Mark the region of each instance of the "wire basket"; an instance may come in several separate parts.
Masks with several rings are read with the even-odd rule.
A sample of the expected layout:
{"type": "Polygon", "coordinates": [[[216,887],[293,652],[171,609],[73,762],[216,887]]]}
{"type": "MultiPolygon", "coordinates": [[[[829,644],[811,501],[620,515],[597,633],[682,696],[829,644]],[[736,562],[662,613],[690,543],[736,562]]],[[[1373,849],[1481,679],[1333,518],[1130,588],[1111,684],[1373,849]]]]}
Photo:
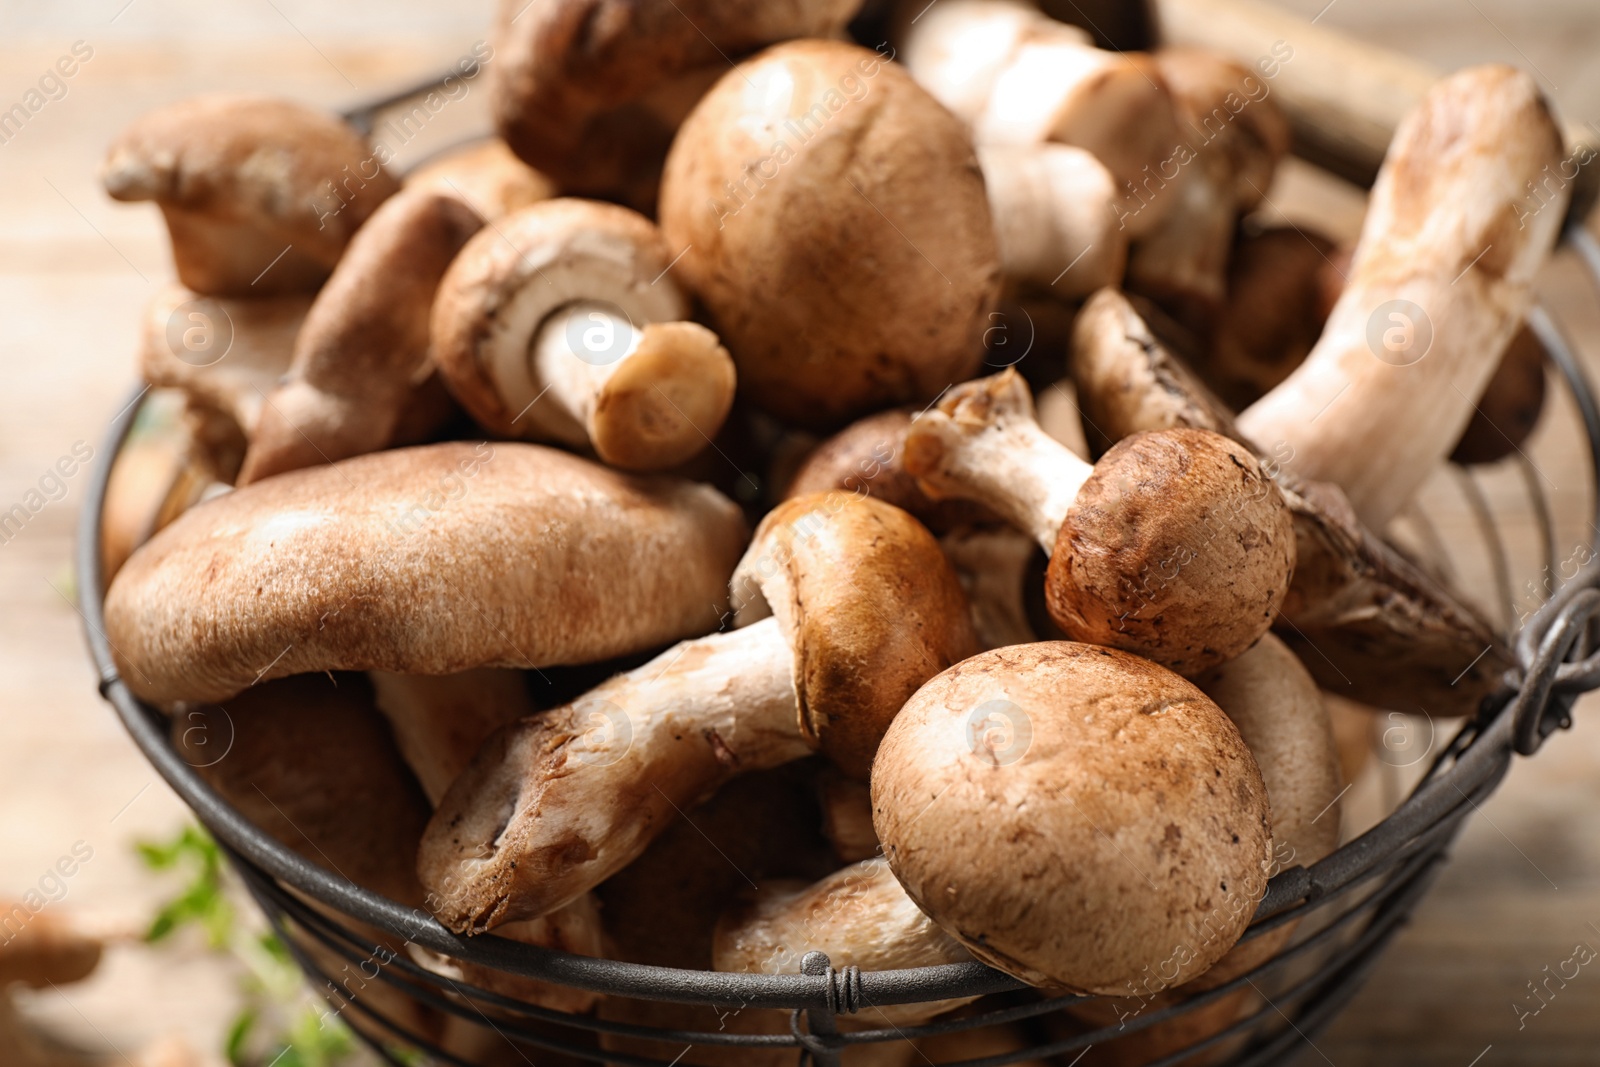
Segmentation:
{"type": "MultiPolygon", "coordinates": [[[[1436,876],[1463,821],[1498,787],[1516,753],[1530,756],[1553,730],[1567,727],[1578,694],[1600,686],[1600,653],[1590,656],[1600,601],[1600,557],[1546,601],[1515,637],[1516,669],[1436,757],[1407,797],[1380,823],[1314,865],[1285,869],[1272,878],[1244,940],[1294,935],[1262,964],[1214,989],[1092,1031],[1080,1022],[1070,1033],[1043,1024],[1092,998],[1047,996],[977,962],[895,971],[836,970],[821,952],[806,955],[799,975],[736,974],[674,969],[572,955],[488,935],[460,938],[424,914],[370,892],[301,857],[259,829],[223,800],[171,745],[166,717],[135,698],[117,674],[104,630],[100,527],[112,467],[143,403],[137,395],[113,424],[88,490],[77,550],[81,610],[102,696],[113,706],[139,748],[218,841],[270,923],[320,991],[385,1063],[413,1064],[418,1053],[438,1063],[476,1067],[385,1010],[404,999],[352,993],[337,977],[356,967],[364,977],[519,1051],[518,1063],[559,1054],[581,1063],[667,1067],[685,1060],[690,1046],[721,1047],[727,1057],[793,1053],[798,1064],[849,1067],[866,1047],[1013,1024],[1037,1039],[1026,1048],[948,1063],[978,1067],[1042,1060],[1071,1064],[1093,1046],[1159,1027],[1172,1028],[1234,998],[1249,997],[1232,1023],[1201,1028],[1203,1036],[1150,1062],[1150,1067],[1221,1062],[1244,1067],[1278,1062],[1331,1021],[1354,994],[1436,876]],[[735,1011],[775,1009],[789,1012],[788,1033],[754,1033],[647,1026],[533,1006],[449,976],[372,943],[375,930],[445,959],[617,998],[735,1011]],[[875,1007],[981,996],[972,1011],[921,1026],[872,1026],[875,1007]],[[626,1040],[629,1051],[599,1051],[600,1035],[626,1040]]],[[[1600,407],[1556,321],[1537,307],[1529,319],[1576,404],[1587,440],[1592,472],[1600,472],[1600,407]]],[[[1487,504],[1469,473],[1461,479],[1486,540],[1501,605],[1513,611],[1507,554],[1487,504]]],[[[1547,566],[1553,557],[1550,509],[1536,478],[1525,478],[1532,514],[1541,529],[1547,566]]],[[[1600,289],[1600,246],[1576,223],[1565,235],[1600,289]]],[[[411,89],[346,116],[358,125],[411,89]]]]}

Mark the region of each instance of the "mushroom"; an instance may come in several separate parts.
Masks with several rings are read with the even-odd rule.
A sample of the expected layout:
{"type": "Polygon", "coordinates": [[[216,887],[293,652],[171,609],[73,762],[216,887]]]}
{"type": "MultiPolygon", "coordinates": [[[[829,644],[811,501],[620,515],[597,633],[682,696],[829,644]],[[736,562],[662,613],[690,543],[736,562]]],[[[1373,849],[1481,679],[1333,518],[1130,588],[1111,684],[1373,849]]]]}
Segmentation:
{"type": "Polygon", "coordinates": [[[848,865],[879,855],[879,847],[872,819],[870,792],[866,783],[839,772],[836,768],[826,767],[819,775],[817,781],[817,798],[821,809],[822,831],[838,860],[848,865]]]}
{"type": "Polygon", "coordinates": [[[960,496],[980,502],[1035,538],[1050,556],[1045,593],[1050,615],[1070,638],[1136,651],[1183,674],[1205,670],[1248,649],[1269,627],[1287,590],[1295,558],[1292,524],[1279,492],[1247,449],[1213,432],[1187,429],[1138,434],[1121,441],[1093,467],[1044,434],[1035,421],[1027,387],[1012,369],[1002,374],[957,386],[915,422],[906,434],[905,466],[931,495],[960,496]]]}
{"type": "Polygon", "coordinates": [[[1063,637],[1048,616],[1043,597],[1049,558],[1029,535],[1009,527],[971,527],[946,534],[939,543],[960,579],[972,610],[974,628],[980,647],[984,650],[1063,637]]]}
{"type": "Polygon", "coordinates": [[[487,221],[494,222],[528,205],[548,199],[555,195],[554,186],[548,178],[517,158],[503,140],[493,137],[447,152],[418,167],[405,176],[403,189],[448,193],[465,203],[487,221]]]}
{"type": "Polygon", "coordinates": [[[1117,192],[1113,176],[1090,151],[1063,144],[1032,145],[980,145],[976,151],[983,172],[996,231],[1000,262],[1005,276],[1045,288],[1061,299],[1080,298],[1105,286],[1120,284],[1128,257],[1127,231],[1119,225],[1115,205],[1117,192]]]}
{"type": "Polygon", "coordinates": [[[241,485],[280,473],[372,452],[391,443],[401,416],[417,385],[433,371],[429,356],[429,309],[441,276],[467,240],[483,226],[482,218],[453,194],[423,189],[402,191],[382,204],[356,236],[313,303],[295,342],[292,362],[283,380],[267,395],[238,480],[241,485]]]}
{"type": "Polygon", "coordinates": [[[972,652],[974,640],[960,587],[930,534],[899,508],[844,493],[826,493],[787,502],[768,513],[732,579],[739,629],[683,643],[559,708],[523,721],[491,738],[448,792],[425,837],[418,865],[441,922],[460,932],[477,932],[558,908],[632,862],[674,817],[738,773],[781,765],[820,750],[851,775],[865,776],[883,731],[902,703],[924,680],[972,652]]]}
{"type": "Polygon", "coordinates": [[[1102,162],[1116,181],[1118,227],[1135,237],[1151,232],[1169,208],[1172,197],[1162,193],[1181,174],[1174,153],[1182,138],[1173,103],[1157,64],[1148,54],[1106,51],[1094,47],[1081,31],[1045,16],[1030,4],[947,0],[919,16],[905,42],[905,61],[914,78],[969,125],[978,144],[1035,144],[1049,140],[1086,149],[1102,162]]]}
{"type": "Polygon", "coordinates": [[[199,417],[218,425],[210,436],[247,443],[256,431],[266,399],[290,365],[295,343],[312,303],[310,297],[300,294],[242,298],[204,296],[172,282],[159,289],[144,309],[138,362],[145,381],[155,387],[183,390],[199,417]]]}
{"type": "Polygon", "coordinates": [[[810,426],[829,426],[888,405],[929,399],[977,369],[1000,278],[996,239],[984,185],[966,130],[900,68],[875,53],[839,42],[812,40],[778,45],[729,71],[698,104],[675,139],[663,177],[660,218],[668,244],[680,257],[674,270],[703,301],[738,363],[741,389],[758,405],[783,421],[810,426]]]}
{"type": "Polygon", "coordinates": [[[1176,158],[1185,171],[1169,195],[1174,201],[1161,220],[1134,248],[1128,263],[1128,287],[1152,297],[1191,327],[1206,332],[1226,296],[1228,261],[1239,216],[1263,201],[1278,161],[1289,151],[1289,123],[1270,96],[1270,87],[1251,70],[1210,50],[1180,47],[1157,50],[1155,59],[1184,127],[1176,158]]]}
{"type": "Polygon", "coordinates": [[[0,903],[0,915],[4,915],[4,926],[0,928],[0,992],[17,983],[36,989],[80,981],[94,972],[100,963],[106,940],[81,920],[23,902],[0,903]]]}
{"type": "MultiPolygon", "coordinates": [[[[886,860],[872,857],[846,867],[813,884],[774,883],[762,887],[744,905],[729,912],[716,927],[713,966],[718,971],[801,974],[802,959],[809,951],[824,951],[834,967],[856,966],[864,970],[898,969],[966,962],[973,957],[961,943],[934,924],[901,888],[886,860]]],[[[873,1013],[889,1026],[917,1025],[976,998],[966,997],[948,1000],[873,1007],[873,1013]]]]}
{"type": "Polygon", "coordinates": [[[1374,190],[1346,288],[1313,352],[1289,378],[1239,416],[1240,430],[1254,441],[1293,448],[1295,472],[1302,477],[1338,484],[1366,526],[1381,530],[1453,447],[1530,305],[1532,282],[1555,240],[1569,189],[1558,190],[1556,208],[1529,215],[1522,207],[1528,188],[1561,159],[1563,139],[1533,78],[1508,66],[1491,65],[1469,68],[1441,80],[1398,129],[1374,190]]]}
{"type": "Polygon", "coordinates": [[[100,557],[102,573],[109,582],[133,551],[195,503],[222,478],[190,429],[184,394],[176,390],[153,390],[147,397],[124,444],[114,459],[101,516],[100,557]]]}
{"type": "Polygon", "coordinates": [[[1440,584],[1364,528],[1337,487],[1296,478],[1286,469],[1296,454],[1283,443],[1268,457],[1241,433],[1227,409],[1157,337],[1130,301],[1109,289],[1091,299],[1080,313],[1071,364],[1087,421],[1112,440],[1141,432],[1186,427],[1220,432],[1256,452],[1279,485],[1294,522],[1297,563],[1276,629],[1323,687],[1371,704],[1424,708],[1439,716],[1470,714],[1511,666],[1509,652],[1490,626],[1440,584]]]}
{"type": "Polygon", "coordinates": [[[1266,886],[1272,849],[1268,802],[1260,771],[1234,725],[1197,687],[1160,667],[1119,650],[1066,642],[1049,642],[984,652],[936,676],[908,701],[885,734],[871,779],[876,827],[889,864],[907,895],[939,926],[978,958],[1032,985],[1095,994],[1121,994],[1155,961],[1168,961],[1177,983],[1196,977],[1225,955],[1244,931],[1266,886]]]}
{"type": "Polygon", "coordinates": [[[713,627],[747,529],[736,506],[712,489],[675,480],[622,475],[564,453],[532,445],[457,442],[374,454],[288,474],[240,489],[191,509],[135,553],[113,582],[106,599],[106,628],[122,676],[136,695],[150,702],[222,700],[264,679],[334,669],[446,674],[486,666],[528,667],[591,662],[642,650],[713,627]]]}
{"type": "Polygon", "coordinates": [[[790,38],[828,37],[840,32],[861,5],[861,0],[804,0],[784,4],[722,3],[711,0],[643,0],[622,5],[590,0],[506,0],[499,4],[493,38],[495,62],[490,66],[492,107],[497,128],[515,153],[570,193],[621,200],[644,211],[653,203],[661,166],[675,129],[704,90],[735,58],[790,38]]]}
{"type": "Polygon", "coordinates": [[[314,291],[336,264],[353,233],[398,186],[356,130],[330,114],[267,96],[211,94],[181,100],[140,117],[113,141],[102,168],[101,181],[111,198],[123,201],[154,200],[165,215],[179,281],[197,293],[222,296],[265,295],[314,291]]]}
{"type": "Polygon", "coordinates": [[[699,452],[720,429],[732,403],[735,381],[732,359],[711,331],[687,320],[689,305],[667,272],[673,259],[658,230],[647,219],[625,208],[589,201],[557,199],[523,208],[469,241],[443,278],[432,312],[434,356],[456,398],[482,425],[500,435],[555,441],[594,450],[607,463],[632,469],[660,469],[680,464],[699,452]]]}

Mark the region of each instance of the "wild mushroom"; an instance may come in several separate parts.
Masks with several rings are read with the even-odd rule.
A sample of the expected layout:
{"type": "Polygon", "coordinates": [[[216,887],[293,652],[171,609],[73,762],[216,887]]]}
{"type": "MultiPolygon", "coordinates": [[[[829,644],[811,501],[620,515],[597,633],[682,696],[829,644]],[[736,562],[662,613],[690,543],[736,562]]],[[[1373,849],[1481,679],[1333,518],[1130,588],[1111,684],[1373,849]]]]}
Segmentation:
{"type": "Polygon", "coordinates": [[[522,208],[555,196],[555,189],[549,179],[516,157],[502,139],[489,138],[480,142],[445,153],[405,175],[403,189],[430,190],[455,196],[488,221],[493,222],[522,208]]]}
{"type": "Polygon", "coordinates": [[[1347,286],[1312,354],[1289,378],[1239,416],[1240,430],[1254,441],[1291,446],[1298,476],[1339,484],[1366,526],[1380,530],[1454,446],[1532,300],[1531,285],[1559,230],[1568,189],[1556,192],[1558,203],[1530,217],[1521,209],[1528,189],[1547,167],[1558,167],[1564,142],[1534,79],[1508,66],[1489,65],[1465,69],[1440,81],[1398,129],[1374,190],[1347,286]]]}
{"type": "Polygon", "coordinates": [[[1115,179],[1089,151],[1064,144],[978,146],[977,154],[983,172],[996,231],[1001,267],[1007,277],[1031,283],[1062,299],[1080,298],[1105,286],[1120,284],[1128,258],[1128,236],[1117,220],[1115,179]]]}
{"type": "Polygon", "coordinates": [[[434,676],[374,671],[368,673],[378,708],[390,723],[399,751],[416,776],[430,804],[436,807],[451,783],[468,764],[484,740],[500,728],[536,712],[521,671],[498,668],[481,668],[454,674],[434,676]]]}
{"type": "Polygon", "coordinates": [[[433,357],[461,404],[485,427],[504,436],[542,439],[593,449],[609,464],[634,469],[661,469],[680,464],[701,450],[720,429],[733,401],[734,365],[714,333],[688,319],[689,305],[667,272],[673,259],[658,230],[645,218],[624,208],[590,201],[561,199],[535,204],[511,215],[468,242],[443,278],[432,312],[433,357]]]}
{"type": "Polygon", "coordinates": [[[1509,652],[1490,626],[1440,584],[1364,528],[1337,487],[1296,478],[1288,470],[1296,454],[1283,442],[1268,456],[1244,436],[1225,407],[1159,339],[1130,301],[1109,289],[1088,301],[1080,314],[1071,363],[1087,421],[1113,440],[1141,432],[1187,427],[1219,432],[1255,451],[1279,485],[1293,518],[1297,562],[1276,629],[1324,688],[1376,705],[1418,707],[1443,717],[1471,713],[1511,666],[1509,652]]]}
{"type": "Polygon", "coordinates": [[[126,683],[146,701],[221,700],[265,679],[335,669],[444,674],[485,666],[533,667],[596,661],[644,649],[713,627],[747,529],[736,506],[711,488],[674,480],[623,475],[561,452],[532,445],[452,443],[383,452],[269,479],[194,507],[137,551],[110,586],[105,626],[126,683]],[[619,558],[632,561],[626,574],[615,569],[619,558]]]}
{"type": "Polygon", "coordinates": [[[153,390],[142,406],[129,435],[114,460],[102,509],[100,547],[102,573],[108,582],[138,547],[214,488],[224,475],[218,471],[190,428],[184,394],[175,390],[153,390]]]}
{"type": "Polygon", "coordinates": [[[921,14],[905,42],[905,60],[914,78],[968,123],[978,144],[1035,144],[1050,140],[1086,149],[1102,162],[1115,179],[1119,228],[1136,237],[1151,232],[1169,208],[1172,197],[1163,190],[1181,174],[1174,154],[1182,139],[1172,100],[1156,62],[1148,54],[1111,52],[1095,48],[1081,31],[1045,16],[1030,4],[948,0],[921,14]]]}
{"type": "Polygon", "coordinates": [[[570,193],[617,199],[644,211],[653,203],[661,166],[675,129],[704,90],[734,59],[789,38],[830,37],[840,32],[861,5],[861,0],[805,0],[785,4],[722,3],[711,0],[645,0],[621,5],[586,0],[507,0],[499,4],[493,37],[495,61],[490,68],[492,106],[497,127],[514,152],[570,193]]]}
{"type": "MultiPolygon", "coordinates": [[[[715,931],[714,968],[719,971],[800,974],[802,958],[810,951],[825,951],[834,967],[855,966],[867,970],[896,969],[971,961],[972,956],[960,942],[936,926],[901,888],[886,859],[872,858],[845,867],[813,884],[773,883],[762,887],[746,903],[725,915],[715,931]]],[[[968,998],[874,1007],[873,1014],[889,1026],[916,1025],[972,1000],[968,998]]]]}
{"type": "Polygon", "coordinates": [[[338,118],[304,106],[264,96],[213,94],[184,99],[146,114],[125,129],[110,146],[100,177],[109,196],[122,201],[155,200],[166,219],[179,280],[196,293],[225,296],[264,295],[314,291],[336,264],[349,240],[376,207],[399,187],[359,134],[338,118]]]}
{"type": "Polygon", "coordinates": [[[786,502],[768,513],[733,577],[737,630],[679,644],[638,669],[619,675],[570,703],[495,734],[449,790],[425,837],[418,865],[441,922],[460,932],[476,932],[559,908],[633,861],[676,815],[739,773],[781,765],[820,750],[849,773],[865,777],[883,731],[902,703],[924,680],[972,652],[973,638],[961,589],[930,534],[903,511],[867,498],[832,492],[786,502]]]}
{"type": "Polygon", "coordinates": [[[811,426],[830,425],[887,405],[927,400],[976,371],[1000,278],[993,224],[983,183],[966,130],[899,67],[871,51],[832,41],[797,41],[771,48],[729,72],[698,104],[675,139],[663,177],[660,216],[669,247],[680,257],[674,270],[703,301],[738,363],[741,388],[753,402],[784,421],[811,426]]]}
{"type": "Polygon", "coordinates": [[[906,433],[905,465],[931,495],[960,496],[980,502],[1032,536],[1051,555],[1045,592],[1050,615],[1070,638],[1136,651],[1180,673],[1196,673],[1241,653],[1268,630],[1288,587],[1295,557],[1292,524],[1280,494],[1247,448],[1209,431],[1183,429],[1136,435],[1119,442],[1093,467],[1044,434],[1035,421],[1028,389],[1013,371],[957,386],[906,433]]]}
{"type": "Polygon", "coordinates": [[[351,241],[349,248],[316,298],[295,341],[292,361],[282,382],[267,394],[238,480],[241,485],[284,472],[375,451],[391,443],[402,412],[421,380],[433,372],[429,357],[429,310],[441,277],[460,249],[484,224],[480,216],[452,193],[407,189],[384,202],[351,241]]]}
{"type": "Polygon", "coordinates": [[[1098,994],[1120,994],[1154,961],[1169,960],[1177,983],[1199,975],[1227,953],[1247,927],[1267,881],[1272,845],[1267,796],[1260,772],[1233,723],[1198,688],[1162,668],[1119,650],[1064,642],[1048,642],[986,652],[946,670],[921,688],[895,718],[880,747],[872,782],[875,822],[889,864],[904,890],[933,921],[980,959],[1034,985],[1098,994]]]}
{"type": "Polygon", "coordinates": [[[1226,295],[1227,269],[1238,218],[1263,200],[1277,164],[1290,148],[1289,123],[1270,96],[1270,86],[1249,69],[1207,49],[1164,48],[1153,54],[1184,127],[1176,158],[1185,171],[1169,194],[1174,201],[1160,222],[1135,247],[1128,262],[1128,287],[1155,299],[1186,325],[1206,333],[1226,295]]]}

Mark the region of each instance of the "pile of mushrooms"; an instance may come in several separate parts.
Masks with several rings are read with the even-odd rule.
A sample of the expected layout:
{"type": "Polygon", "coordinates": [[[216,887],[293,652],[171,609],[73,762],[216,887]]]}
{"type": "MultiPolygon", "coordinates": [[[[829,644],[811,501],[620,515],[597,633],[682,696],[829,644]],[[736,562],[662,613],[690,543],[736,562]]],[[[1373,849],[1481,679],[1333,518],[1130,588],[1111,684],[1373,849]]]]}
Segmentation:
{"type": "MultiPolygon", "coordinates": [[[[1486,387],[1520,443],[1538,417],[1542,352],[1519,333],[1561,210],[1519,219],[1518,202],[1563,144],[1534,80],[1505,66],[1474,67],[1441,80],[1397,131],[1354,248],[1256,223],[1290,127],[1252,71],[1203,50],[1110,53],[1021,0],[952,0],[906,15],[876,49],[844,39],[857,2],[507,0],[494,33],[495,136],[398,175],[341,119],[286,101],[224,95],[177,102],[136,122],[110,148],[102,180],[113,198],[157,202],[171,237],[176,278],[147,308],[137,364],[156,394],[113,472],[107,507],[105,629],[126,685],[172,717],[173,745],[217,792],[288,849],[466,935],[492,932],[553,950],[678,967],[797,974],[808,951],[869,970],[979,960],[1044,991],[1094,994],[1070,1025],[1100,1025],[1222,985],[1268,960],[1294,933],[1288,925],[1240,942],[1274,873],[1320,860],[1340,844],[1341,761],[1324,697],[1446,717],[1471,714],[1510,662],[1504,641],[1463,596],[1386,541],[1387,526],[1447,458],[1498,460],[1486,387]],[[985,361],[1000,302],[1030,301],[1070,327],[1015,368],[985,361]]],[[[531,1004],[623,1022],[786,1034],[787,1018],[753,1010],[731,1022],[473,968],[367,929],[377,952],[531,1004]]],[[[468,1063],[494,1058],[458,1021],[375,982],[345,993],[468,1063]]],[[[870,1010],[860,1025],[907,1025],[966,1009],[957,1001],[870,1010]]],[[[938,1043],[856,1046],[847,1063],[910,1064],[938,1043]]],[[[1167,1056],[1189,1029],[1148,1028],[1115,1062],[1167,1056]]],[[[1025,1034],[1000,1031],[947,1048],[976,1059],[1023,1048],[1025,1034]]],[[[697,1048],[682,1063],[761,1063],[774,1051],[697,1048]]],[[[1208,1002],[1210,1034],[1250,1007],[1236,997],[1208,1002]]],[[[639,1049],[625,1026],[600,1038],[596,1056],[639,1049]]]]}

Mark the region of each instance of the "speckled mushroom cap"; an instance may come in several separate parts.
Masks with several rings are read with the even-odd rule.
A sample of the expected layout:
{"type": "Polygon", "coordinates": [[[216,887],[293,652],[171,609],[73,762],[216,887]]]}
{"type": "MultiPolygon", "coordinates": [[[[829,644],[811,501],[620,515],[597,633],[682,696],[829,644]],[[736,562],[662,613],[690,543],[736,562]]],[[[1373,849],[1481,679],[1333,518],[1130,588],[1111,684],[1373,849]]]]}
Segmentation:
{"type": "Polygon", "coordinates": [[[522,159],[555,178],[568,191],[593,195],[620,193],[633,203],[652,182],[673,131],[671,109],[640,99],[664,86],[710,68],[720,72],[734,58],[779,41],[802,37],[828,37],[841,30],[861,6],[861,0],[504,0],[499,4],[493,40],[496,54],[490,67],[492,103],[499,132],[522,159]]]}
{"type": "Polygon", "coordinates": [[[179,279],[190,289],[209,295],[257,295],[314,290],[333,268],[350,237],[381,202],[399,188],[358,133],[335,116],[288,101],[257,95],[209,94],[181,100],[140,117],[113,141],[101,170],[102,183],[110,196],[123,201],[153,200],[161,207],[169,229],[179,279]]]}
{"type": "MultiPolygon", "coordinates": [[[[656,225],[632,210],[596,201],[564,198],[537,203],[512,214],[470,240],[447,271],[435,299],[432,322],[434,356],[453,393],[482,425],[500,435],[546,437],[581,447],[589,443],[587,428],[570,417],[552,423],[559,416],[552,405],[535,406],[542,387],[534,378],[528,347],[543,320],[562,307],[578,300],[602,300],[616,307],[639,330],[688,318],[688,303],[668,272],[672,257],[656,225]]],[[[692,411],[687,414],[699,424],[719,425],[710,414],[692,411]]]]}
{"type": "Polygon", "coordinates": [[[791,42],[769,49],[731,71],[702,99],[678,133],[664,171],[659,218],[672,249],[686,250],[674,270],[704,301],[738,366],[740,386],[755,403],[786,421],[825,426],[891,404],[927,400],[977,371],[1000,279],[998,251],[982,177],[965,127],[896,65],[856,45],[816,40],[791,42]]]}
{"type": "Polygon", "coordinates": [[[837,491],[788,500],[767,513],[730,583],[741,624],[772,611],[792,650],[801,732],[848,773],[865,778],[883,732],[906,699],[929,678],[977,650],[968,608],[959,580],[931,534],[905,511],[870,498],[837,491]]]}
{"type": "Polygon", "coordinates": [[[1166,667],[1188,676],[1242,653],[1271,625],[1287,592],[1297,557],[1293,519],[1276,484],[1265,475],[1251,450],[1212,431],[1178,428],[1127,436],[1103,456],[1077,496],[1063,524],[1047,571],[1046,598],[1052,618],[1077,640],[1141,650],[1166,667]]]}
{"type": "Polygon", "coordinates": [[[1248,924],[1267,882],[1272,840],[1266,790],[1254,760],[1227,716],[1191,683],[1155,665],[1120,651],[1064,641],[996,649],[963,662],[930,681],[910,699],[889,728],[873,768],[874,819],[887,858],[908,893],[936,923],[985,961],[1033,985],[1099,994],[1122,993],[1148,967],[1177,967],[1180,983],[1203,972],[1231,948],[1248,924]]]}
{"type": "Polygon", "coordinates": [[[649,648],[713,628],[747,529],[737,506],[709,487],[673,479],[626,476],[557,450],[522,444],[460,442],[377,453],[267,479],[193,508],[139,549],[114,579],[106,599],[106,628],[122,676],[137,695],[158,704],[225,699],[260,680],[333,668],[444,675],[480,666],[526,667],[595,661],[649,648]]]}

